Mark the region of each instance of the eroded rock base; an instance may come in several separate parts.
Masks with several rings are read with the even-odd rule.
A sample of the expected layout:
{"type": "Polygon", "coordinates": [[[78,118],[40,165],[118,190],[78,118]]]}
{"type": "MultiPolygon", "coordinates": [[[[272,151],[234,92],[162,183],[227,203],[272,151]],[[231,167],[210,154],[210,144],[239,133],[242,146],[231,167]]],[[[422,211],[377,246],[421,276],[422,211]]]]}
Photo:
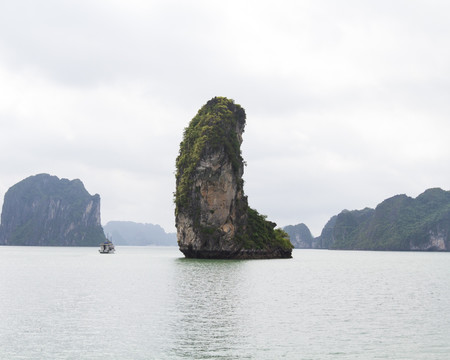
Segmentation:
{"type": "Polygon", "coordinates": [[[278,248],[270,250],[260,250],[250,249],[248,250],[244,249],[237,251],[224,251],[196,250],[191,247],[180,247],[180,251],[184,254],[186,258],[205,259],[225,259],[230,260],[261,259],[283,259],[292,258],[292,250],[278,248]]]}

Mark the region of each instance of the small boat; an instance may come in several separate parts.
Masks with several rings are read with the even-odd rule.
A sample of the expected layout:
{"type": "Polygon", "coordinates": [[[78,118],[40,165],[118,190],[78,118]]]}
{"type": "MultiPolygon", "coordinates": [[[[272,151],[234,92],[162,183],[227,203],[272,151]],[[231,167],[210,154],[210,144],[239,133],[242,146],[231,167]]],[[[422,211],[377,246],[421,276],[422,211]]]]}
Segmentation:
{"type": "Polygon", "coordinates": [[[100,244],[100,247],[99,252],[102,254],[114,254],[115,250],[115,249],[114,245],[111,240],[107,239],[106,241],[100,244]]]}

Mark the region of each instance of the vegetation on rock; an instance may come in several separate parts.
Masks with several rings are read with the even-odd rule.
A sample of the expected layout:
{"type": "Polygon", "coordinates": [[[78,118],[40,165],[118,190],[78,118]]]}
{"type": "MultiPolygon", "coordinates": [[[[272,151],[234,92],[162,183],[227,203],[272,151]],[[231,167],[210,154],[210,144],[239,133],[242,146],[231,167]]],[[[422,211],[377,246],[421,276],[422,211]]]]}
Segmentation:
{"type": "Polygon", "coordinates": [[[450,192],[437,188],[425,190],[426,191],[414,199],[405,195],[398,195],[385,200],[374,209],[367,209],[350,211],[344,210],[338,215],[332,218],[332,222],[316,241],[322,243],[324,248],[362,250],[389,250],[393,251],[416,250],[450,250],[450,192]]]}
{"type": "Polygon", "coordinates": [[[293,245],[291,244],[289,235],[283,230],[279,228],[275,228],[277,224],[266,220],[266,216],[260,214],[255,210],[247,206],[248,222],[247,231],[242,234],[243,247],[246,249],[265,249],[269,246],[274,246],[286,249],[292,249],[293,245]]]}
{"type": "Polygon", "coordinates": [[[295,248],[311,248],[315,247],[314,244],[314,238],[311,233],[308,227],[305,224],[301,223],[296,225],[288,225],[282,229],[287,233],[290,238],[291,242],[295,248]]]}
{"type": "Polygon", "coordinates": [[[176,189],[174,195],[176,221],[180,250],[192,257],[220,257],[235,258],[241,256],[245,251],[248,257],[263,257],[266,250],[267,257],[290,257],[292,248],[288,235],[282,229],[275,229],[276,224],[268,221],[255,210],[250,208],[243,190],[244,182],[242,178],[244,164],[240,148],[246,117],[245,110],[232,100],[222,97],[215,97],[202,107],[184,131],[179,153],[176,162],[176,189]]]}
{"type": "Polygon", "coordinates": [[[180,149],[179,154],[176,160],[176,176],[177,182],[175,196],[175,202],[177,210],[186,207],[190,206],[190,190],[192,186],[196,168],[197,168],[202,158],[208,153],[212,153],[223,149],[232,165],[236,174],[242,162],[242,158],[240,148],[240,142],[236,131],[229,131],[238,127],[244,127],[246,115],[244,109],[233,101],[223,97],[215,97],[199,110],[197,114],[191,121],[188,127],[184,129],[183,140],[180,145],[180,149]]]}
{"type": "Polygon", "coordinates": [[[0,244],[15,245],[58,246],[96,246],[106,239],[100,223],[100,195],[91,196],[86,190],[82,182],[78,179],[70,181],[45,174],[39,174],[25,179],[11,187],[5,195],[1,217],[0,236],[0,244]]]}

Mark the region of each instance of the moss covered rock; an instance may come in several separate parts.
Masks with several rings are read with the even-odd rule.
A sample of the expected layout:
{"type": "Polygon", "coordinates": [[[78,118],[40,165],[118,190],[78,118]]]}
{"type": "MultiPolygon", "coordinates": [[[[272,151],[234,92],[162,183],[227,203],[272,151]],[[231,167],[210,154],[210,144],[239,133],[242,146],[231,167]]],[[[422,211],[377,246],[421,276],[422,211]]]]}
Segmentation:
{"type": "Polygon", "coordinates": [[[201,108],[185,130],[176,162],[176,189],[175,193],[177,238],[180,249],[186,257],[201,258],[291,258],[292,245],[287,234],[282,229],[275,229],[276,224],[268,221],[255,210],[250,208],[243,187],[243,161],[240,148],[245,125],[246,117],[244,109],[232,100],[222,97],[215,97],[201,108]]]}

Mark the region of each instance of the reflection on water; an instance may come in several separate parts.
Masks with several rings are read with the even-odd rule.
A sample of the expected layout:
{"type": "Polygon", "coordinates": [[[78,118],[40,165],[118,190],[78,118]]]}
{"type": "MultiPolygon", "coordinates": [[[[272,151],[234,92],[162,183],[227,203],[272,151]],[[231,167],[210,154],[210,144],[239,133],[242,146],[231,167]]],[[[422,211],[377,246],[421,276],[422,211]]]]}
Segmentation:
{"type": "Polygon", "coordinates": [[[174,313],[178,315],[172,319],[171,330],[174,340],[172,346],[173,353],[182,358],[191,359],[196,358],[200,359],[221,358],[245,358],[240,350],[245,346],[245,339],[248,335],[240,323],[240,312],[242,305],[242,290],[241,285],[246,263],[242,261],[177,259],[175,270],[175,296],[178,300],[175,305],[174,313]]]}

